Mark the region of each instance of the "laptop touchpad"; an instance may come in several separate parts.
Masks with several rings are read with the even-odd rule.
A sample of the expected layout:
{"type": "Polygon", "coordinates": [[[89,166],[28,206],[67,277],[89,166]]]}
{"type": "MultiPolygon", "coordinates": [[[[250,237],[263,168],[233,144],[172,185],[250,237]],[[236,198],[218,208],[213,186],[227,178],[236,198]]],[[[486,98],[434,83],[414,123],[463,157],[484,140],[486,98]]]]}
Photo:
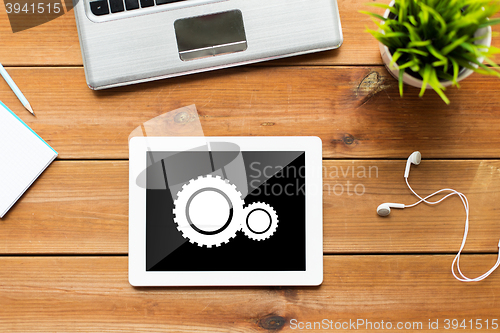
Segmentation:
{"type": "Polygon", "coordinates": [[[247,48],[247,44],[242,15],[241,11],[236,10],[226,12],[218,13],[202,16],[186,18],[175,21],[174,25],[177,41],[179,53],[181,60],[186,61],[230,53],[245,51],[247,48]]]}

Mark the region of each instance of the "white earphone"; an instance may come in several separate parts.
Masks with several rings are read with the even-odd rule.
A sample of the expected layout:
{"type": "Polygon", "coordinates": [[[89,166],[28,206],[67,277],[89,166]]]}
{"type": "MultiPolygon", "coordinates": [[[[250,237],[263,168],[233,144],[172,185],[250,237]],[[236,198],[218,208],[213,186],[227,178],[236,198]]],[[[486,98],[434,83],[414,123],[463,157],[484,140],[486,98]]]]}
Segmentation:
{"type": "Polygon", "coordinates": [[[469,228],[469,204],[466,196],[462,193],[452,189],[442,189],[431,194],[423,198],[416,193],[411,187],[408,180],[411,164],[419,165],[421,161],[421,153],[417,151],[410,155],[407,161],[404,176],[407,185],[413,194],[420,200],[415,203],[410,205],[395,203],[383,203],[377,207],[377,214],[383,217],[387,216],[391,213],[391,208],[411,208],[423,202],[432,205],[438,204],[447,198],[453,195],[458,195],[463,203],[465,209],[466,215],[465,227],[463,239],[459,250],[453,261],[451,269],[453,276],[458,280],[464,282],[477,282],[482,280],[489,276],[494,270],[500,266],[500,240],[498,244],[499,250],[497,262],[489,271],[478,277],[472,279],[467,277],[461,272],[459,264],[460,262],[460,256],[465,246],[469,228]],[[429,201],[428,199],[443,192],[450,192],[442,198],[436,201],[429,201]],[[458,273],[458,277],[455,271],[455,266],[458,273]]]}
{"type": "Polygon", "coordinates": [[[377,214],[380,216],[384,217],[389,215],[391,211],[391,208],[397,208],[401,209],[405,208],[405,205],[404,204],[392,203],[383,203],[377,207],[377,214]]]}

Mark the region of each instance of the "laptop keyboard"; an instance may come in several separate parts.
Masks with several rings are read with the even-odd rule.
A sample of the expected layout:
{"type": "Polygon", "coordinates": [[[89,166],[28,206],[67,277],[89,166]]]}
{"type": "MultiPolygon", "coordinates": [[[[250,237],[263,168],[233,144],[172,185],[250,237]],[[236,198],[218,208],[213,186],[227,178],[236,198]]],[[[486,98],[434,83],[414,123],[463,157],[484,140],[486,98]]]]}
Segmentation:
{"type": "Polygon", "coordinates": [[[115,13],[134,10],[149,7],[178,2],[185,1],[188,0],[98,0],[96,1],[90,1],[90,8],[92,13],[97,16],[106,15],[111,13],[115,13]]]}

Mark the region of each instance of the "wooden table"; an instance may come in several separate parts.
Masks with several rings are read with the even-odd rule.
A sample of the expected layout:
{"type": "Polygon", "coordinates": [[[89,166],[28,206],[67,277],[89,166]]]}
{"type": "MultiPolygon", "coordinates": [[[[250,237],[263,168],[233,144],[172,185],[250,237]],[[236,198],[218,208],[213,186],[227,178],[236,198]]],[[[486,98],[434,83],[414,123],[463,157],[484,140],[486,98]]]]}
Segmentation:
{"type": "MultiPolygon", "coordinates": [[[[358,330],[381,331],[390,321],[393,329],[400,327],[405,331],[429,331],[429,322],[438,322],[441,331],[456,318],[461,332],[490,331],[500,319],[500,270],[483,282],[467,284],[456,281],[450,273],[451,263],[462,239],[465,217],[459,198],[454,197],[436,207],[422,205],[381,218],[374,211],[381,202],[415,202],[402,178],[407,156],[414,150],[421,150],[424,161],[412,170],[411,181],[418,192],[424,195],[447,186],[468,194],[471,208],[471,229],[463,261],[463,272],[475,277],[494,265],[500,236],[500,80],[475,74],[462,83],[462,88],[447,91],[452,103],[448,107],[431,91],[419,99],[417,89],[407,87],[404,99],[398,96],[397,83],[382,66],[377,43],[364,29],[372,25],[369,18],[359,13],[367,0],[339,0],[345,44],[335,51],[96,92],[86,87],[74,17],[72,11],[44,25],[13,34],[4,10],[0,14],[0,60],[36,110],[37,119],[25,111],[5,82],[0,79],[0,98],[61,154],[0,223],[0,332],[105,332],[128,331],[141,332],[206,331],[215,332],[292,331],[325,320],[340,331],[350,331],[359,320],[365,321],[358,330]],[[195,103],[206,136],[247,136],[316,135],[323,140],[324,167],[329,170],[324,179],[324,282],[320,287],[268,288],[134,288],[128,284],[128,134],[138,125],[165,112],[195,103]],[[348,171],[371,167],[377,171],[363,177],[348,171]],[[357,195],[352,187],[360,184],[357,195]]],[[[500,38],[496,37],[493,44],[500,46],[500,38]]]]}

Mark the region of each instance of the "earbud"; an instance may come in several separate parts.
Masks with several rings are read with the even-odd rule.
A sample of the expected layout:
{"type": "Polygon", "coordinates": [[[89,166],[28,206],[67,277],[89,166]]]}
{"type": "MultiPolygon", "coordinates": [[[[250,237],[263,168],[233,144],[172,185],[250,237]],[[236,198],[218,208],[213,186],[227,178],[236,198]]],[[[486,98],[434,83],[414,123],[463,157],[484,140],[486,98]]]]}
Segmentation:
{"type": "Polygon", "coordinates": [[[397,208],[401,209],[405,208],[405,205],[404,204],[392,203],[383,203],[377,207],[377,214],[380,216],[384,217],[389,215],[391,211],[391,208],[397,208]]]}
{"type": "Polygon", "coordinates": [[[391,208],[411,208],[423,202],[430,205],[435,205],[456,194],[462,202],[466,213],[465,229],[461,245],[459,250],[453,261],[451,270],[454,277],[461,282],[477,282],[483,280],[496,270],[500,265],[500,240],[498,244],[499,251],[496,264],[491,269],[482,275],[475,278],[467,278],[462,272],[460,268],[460,258],[466,242],[469,229],[469,204],[466,196],[462,193],[448,188],[439,190],[424,197],[422,197],[415,192],[410,185],[408,179],[411,164],[419,165],[421,161],[421,155],[419,151],[414,151],[409,157],[407,161],[404,177],[409,190],[420,200],[412,204],[407,205],[395,203],[383,203],[377,207],[377,214],[383,217],[387,216],[391,213],[391,208]],[[428,200],[436,195],[443,193],[447,193],[445,196],[435,201],[428,200]]]}
{"type": "Polygon", "coordinates": [[[421,153],[418,151],[414,151],[409,157],[407,161],[404,177],[404,178],[408,178],[411,164],[419,165],[421,161],[421,153]]]}

